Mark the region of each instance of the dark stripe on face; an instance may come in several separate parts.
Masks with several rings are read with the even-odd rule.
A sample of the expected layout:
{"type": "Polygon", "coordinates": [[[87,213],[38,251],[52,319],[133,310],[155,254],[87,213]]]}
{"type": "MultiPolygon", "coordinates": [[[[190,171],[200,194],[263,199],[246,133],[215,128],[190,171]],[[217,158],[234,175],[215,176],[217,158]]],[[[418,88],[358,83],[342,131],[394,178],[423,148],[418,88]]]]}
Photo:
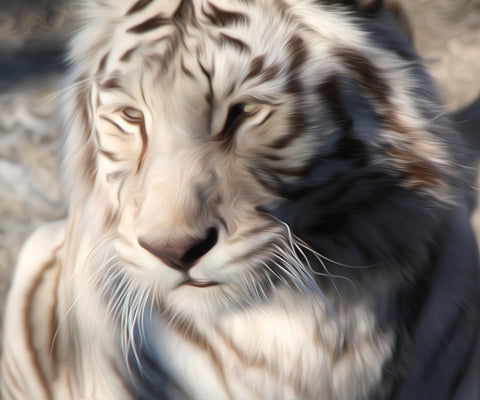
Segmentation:
{"type": "Polygon", "coordinates": [[[187,76],[191,78],[194,78],[194,76],[192,72],[187,67],[185,64],[183,59],[181,59],[181,69],[183,73],[187,76]]]}
{"type": "Polygon", "coordinates": [[[110,53],[106,53],[102,58],[99,64],[98,71],[98,73],[100,73],[104,72],[106,64],[109,54],[110,53]]]}
{"type": "Polygon", "coordinates": [[[280,69],[281,68],[277,65],[272,65],[268,67],[262,72],[261,80],[260,83],[263,83],[268,82],[274,79],[278,76],[280,69]]]}
{"type": "Polygon", "coordinates": [[[100,149],[99,152],[100,154],[110,160],[110,161],[115,162],[121,161],[121,160],[118,156],[118,155],[110,151],[104,149],[100,149]]]}
{"type": "Polygon", "coordinates": [[[119,60],[122,62],[128,62],[130,60],[131,56],[137,48],[136,47],[131,49],[130,49],[125,52],[120,58],[119,60]]]}
{"type": "Polygon", "coordinates": [[[290,74],[298,74],[305,63],[308,57],[308,53],[306,44],[304,40],[299,36],[295,35],[289,40],[286,46],[289,55],[290,67],[290,74]]]}
{"type": "Polygon", "coordinates": [[[142,120],[139,122],[141,139],[142,139],[142,146],[137,165],[136,173],[138,173],[141,167],[144,156],[148,146],[148,137],[145,122],[142,117],[142,120]]]}
{"type": "Polygon", "coordinates": [[[145,33],[151,30],[157,29],[171,22],[171,20],[160,15],[157,15],[127,30],[128,33],[141,34],[145,33]]]}
{"type": "Polygon", "coordinates": [[[268,146],[274,149],[281,149],[287,146],[293,141],[303,135],[306,130],[306,125],[307,118],[305,114],[301,111],[297,111],[292,114],[288,117],[289,125],[289,133],[281,137],[268,146]]]}
{"type": "Polygon", "coordinates": [[[243,52],[249,52],[251,51],[250,46],[249,46],[244,42],[239,39],[235,38],[223,33],[221,33],[220,36],[220,44],[221,46],[230,47],[230,46],[236,48],[238,51],[243,52]]]}
{"type": "Polygon", "coordinates": [[[243,112],[243,104],[235,104],[230,108],[224,125],[222,129],[219,133],[215,135],[214,139],[222,143],[224,149],[230,149],[233,143],[233,140],[235,133],[245,120],[246,116],[243,112]]]}
{"type": "Polygon", "coordinates": [[[258,183],[265,189],[271,193],[278,196],[282,196],[283,194],[281,188],[285,186],[285,184],[267,168],[252,167],[248,167],[249,171],[258,183]]]}
{"type": "Polygon", "coordinates": [[[121,87],[121,86],[118,79],[114,77],[108,79],[103,82],[100,82],[99,84],[101,88],[106,89],[120,89],[121,87]]]}
{"type": "Polygon", "coordinates": [[[263,56],[258,56],[252,60],[250,69],[248,73],[242,83],[259,75],[262,70],[264,66],[265,61],[265,57],[263,56]]]}
{"type": "Polygon", "coordinates": [[[117,129],[121,132],[126,135],[129,135],[129,133],[123,129],[124,128],[110,118],[104,115],[100,115],[99,118],[109,122],[110,123],[117,129]]]}
{"type": "Polygon", "coordinates": [[[189,23],[193,25],[193,26],[197,26],[195,16],[195,12],[194,7],[191,0],[182,0],[180,4],[174,14],[173,19],[176,23],[180,24],[189,23]]]}
{"type": "Polygon", "coordinates": [[[261,78],[259,83],[263,83],[268,82],[274,79],[278,74],[280,70],[279,65],[272,65],[265,68],[265,56],[257,56],[252,60],[251,64],[250,69],[245,78],[243,79],[242,84],[249,80],[256,78],[261,78]]]}
{"type": "Polygon", "coordinates": [[[127,12],[126,14],[127,16],[135,13],[143,9],[149,5],[154,0],[138,0],[127,12]]]}
{"type": "Polygon", "coordinates": [[[239,24],[244,24],[248,23],[248,18],[245,14],[238,12],[228,11],[220,9],[215,6],[209,2],[208,4],[213,14],[209,13],[204,10],[202,10],[205,15],[210,21],[213,24],[222,27],[239,24]]]}

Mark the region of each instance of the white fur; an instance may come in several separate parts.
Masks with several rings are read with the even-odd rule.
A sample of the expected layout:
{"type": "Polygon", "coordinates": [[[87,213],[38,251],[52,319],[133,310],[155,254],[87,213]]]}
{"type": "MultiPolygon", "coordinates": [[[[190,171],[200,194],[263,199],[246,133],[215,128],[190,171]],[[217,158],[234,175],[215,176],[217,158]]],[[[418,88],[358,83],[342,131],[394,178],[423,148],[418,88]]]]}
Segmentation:
{"type": "MultiPolygon", "coordinates": [[[[140,329],[154,359],[163,364],[191,399],[314,399],[320,393],[323,400],[364,399],[381,378],[382,367],[392,354],[392,333],[379,330],[367,298],[345,310],[340,299],[320,292],[306,261],[294,253],[298,246],[286,228],[256,211],[256,206],[274,203],[279,199],[260,185],[249,170],[272,141],[287,133],[287,115],[294,105],[293,96],[282,92],[288,72],[281,69],[275,80],[260,84],[254,80],[226,95],[225,89],[246,77],[252,58],[265,53],[267,63],[284,66],[285,42],[296,32],[309,44],[309,60],[300,72],[302,81],[314,87],[333,72],[345,73],[333,55],[334,47],[348,46],[377,61],[396,96],[393,100],[405,118],[401,121],[426,136],[425,147],[414,151],[433,153],[441,168],[447,159],[428,132],[424,132],[408,95],[409,77],[395,66],[401,61],[370,47],[368,40],[345,12],[314,6],[312,1],[285,1],[285,18],[276,2],[263,0],[250,5],[239,2],[218,2],[218,7],[247,13],[255,30],[243,26],[216,28],[201,23],[203,32],[191,27],[183,39],[187,47],[167,61],[174,65],[162,75],[160,66],[175,28],[169,25],[136,37],[127,30],[156,14],[171,15],[179,3],[158,0],[128,18],[123,17],[134,1],[95,1],[83,6],[84,26],[71,43],[71,88],[66,92],[64,113],[66,121],[65,180],[71,203],[69,219],[35,235],[24,249],[9,299],[2,364],[3,394],[5,398],[49,398],[36,373],[54,368],[43,378],[55,399],[103,398],[130,399],[128,352],[136,350],[135,329],[140,329]],[[188,235],[200,235],[215,222],[218,213],[227,223],[219,228],[219,242],[190,270],[190,279],[220,282],[218,286],[199,288],[183,285],[185,275],[170,268],[138,244],[138,237],[145,236],[159,243],[169,243],[188,235]],[[46,335],[39,345],[40,368],[29,358],[28,340],[44,324],[28,315],[26,326],[21,320],[32,283],[43,273],[40,269],[46,259],[54,260],[57,274],[45,275],[43,284],[54,297],[58,324],[54,339],[46,335]],[[230,104],[259,98],[259,115],[246,122],[237,133],[235,153],[225,154],[208,138],[223,126],[230,104]],[[220,48],[216,42],[219,31],[242,38],[256,54],[240,57],[230,48],[220,48]],[[217,72],[211,86],[217,96],[210,127],[205,121],[207,80],[200,66],[217,72]],[[274,278],[266,262],[276,263],[290,281],[272,286],[267,281],[274,278]],[[141,123],[126,121],[121,109],[132,106],[144,113],[141,123]],[[273,106],[281,111],[261,129],[258,122],[273,106]],[[112,151],[120,160],[114,161],[97,153],[89,155],[87,149],[112,151]],[[138,46],[137,54],[124,64],[118,60],[126,50],[138,46]],[[244,260],[243,256],[253,249],[264,249],[263,258],[244,260]],[[123,89],[101,87],[111,76],[119,79],[123,89]],[[182,60],[192,72],[193,79],[180,73],[182,60]],[[103,73],[97,74],[103,55],[109,52],[103,73]],[[200,344],[188,337],[192,332],[207,342],[200,344]],[[97,162],[92,177],[87,174],[90,161],[97,162]],[[198,201],[197,189],[202,191],[204,204],[198,201]],[[259,282],[272,291],[267,296],[259,282]],[[144,128],[148,143],[140,136],[144,128]],[[189,328],[179,328],[185,320],[189,328]]],[[[284,157],[280,165],[295,168],[306,163],[318,138],[306,135],[278,153],[284,157]]],[[[193,4],[198,15],[208,2],[195,0],[193,4]]],[[[392,134],[384,139],[397,143],[400,136],[392,134]]],[[[332,133],[326,126],[324,140],[332,133]]],[[[307,103],[314,94],[306,92],[307,103]]],[[[38,295],[29,300],[42,301],[38,295]]]]}

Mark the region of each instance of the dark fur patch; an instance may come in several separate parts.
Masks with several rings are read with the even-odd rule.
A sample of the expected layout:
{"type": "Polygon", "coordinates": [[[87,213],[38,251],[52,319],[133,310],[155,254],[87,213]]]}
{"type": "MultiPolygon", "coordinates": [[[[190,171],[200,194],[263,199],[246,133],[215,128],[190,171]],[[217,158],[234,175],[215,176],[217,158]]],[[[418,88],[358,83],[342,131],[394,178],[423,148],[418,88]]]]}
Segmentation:
{"type": "Polygon", "coordinates": [[[258,56],[252,60],[250,69],[245,78],[243,81],[244,82],[253,78],[259,75],[263,69],[265,62],[265,57],[263,56],[258,56]]]}
{"type": "Polygon", "coordinates": [[[135,47],[133,48],[132,48],[123,53],[119,60],[122,62],[128,62],[130,59],[132,55],[137,48],[135,47]]]}
{"type": "Polygon", "coordinates": [[[127,32],[137,34],[142,34],[152,30],[157,29],[169,23],[171,19],[165,17],[161,15],[157,15],[143,22],[128,29],[127,32]]]}
{"type": "Polygon", "coordinates": [[[233,37],[224,33],[221,33],[220,36],[219,44],[222,46],[228,47],[232,47],[236,49],[240,52],[251,52],[250,46],[241,40],[233,37]]]}
{"type": "Polygon", "coordinates": [[[209,19],[212,24],[222,27],[233,25],[242,24],[248,23],[249,20],[247,15],[243,13],[223,10],[215,6],[209,2],[208,4],[210,9],[212,13],[207,12],[206,10],[202,10],[205,16],[209,19]]]}
{"type": "Polygon", "coordinates": [[[103,73],[105,70],[106,64],[108,59],[109,53],[107,52],[102,58],[100,61],[99,66],[97,72],[99,74],[103,73]]]}
{"type": "Polygon", "coordinates": [[[127,12],[126,14],[127,16],[135,13],[147,7],[153,0],[138,0],[127,12]]]}
{"type": "Polygon", "coordinates": [[[111,78],[109,78],[102,82],[100,82],[100,86],[105,89],[117,89],[121,88],[121,86],[120,82],[117,78],[113,77],[111,78]]]}
{"type": "Polygon", "coordinates": [[[298,74],[305,63],[308,57],[308,53],[307,46],[304,40],[299,36],[295,34],[288,42],[286,46],[289,55],[290,67],[290,74],[298,74]]]}

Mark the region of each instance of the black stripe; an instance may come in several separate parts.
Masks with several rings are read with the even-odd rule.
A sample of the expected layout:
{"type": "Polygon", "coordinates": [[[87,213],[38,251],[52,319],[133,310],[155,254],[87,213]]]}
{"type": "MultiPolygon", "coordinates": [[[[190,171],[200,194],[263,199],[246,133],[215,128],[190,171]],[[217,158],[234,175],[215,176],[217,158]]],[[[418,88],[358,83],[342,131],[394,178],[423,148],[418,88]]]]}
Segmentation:
{"type": "Polygon", "coordinates": [[[127,16],[135,13],[143,9],[149,5],[154,0],[138,0],[127,12],[126,14],[127,16]]]}
{"type": "Polygon", "coordinates": [[[242,83],[255,77],[259,75],[262,70],[264,66],[265,61],[265,57],[263,56],[257,56],[252,60],[250,69],[242,83]]]}
{"type": "Polygon", "coordinates": [[[290,123],[289,129],[289,133],[281,137],[268,146],[275,149],[280,149],[284,148],[290,144],[294,140],[302,136],[306,129],[306,121],[307,117],[303,112],[298,111],[291,114],[288,119],[290,123]]]}
{"type": "Polygon", "coordinates": [[[275,112],[274,110],[270,110],[264,118],[264,119],[256,124],[255,125],[255,126],[259,126],[262,125],[270,119],[275,112]]]}
{"type": "Polygon", "coordinates": [[[350,71],[363,90],[370,95],[377,105],[382,107],[382,111],[379,115],[385,127],[399,133],[409,133],[409,129],[400,123],[396,110],[391,99],[393,95],[391,88],[383,77],[381,71],[366,57],[356,50],[343,48],[344,49],[338,49],[333,53],[340,58],[350,71]]]}
{"type": "Polygon", "coordinates": [[[128,62],[130,59],[133,52],[138,48],[136,47],[128,50],[121,56],[119,60],[122,62],[128,62]]]}
{"type": "Polygon", "coordinates": [[[120,125],[108,117],[104,115],[101,115],[98,117],[110,123],[123,133],[127,135],[129,135],[129,133],[124,130],[120,125]]]}
{"type": "Polygon", "coordinates": [[[171,20],[161,15],[157,15],[127,30],[128,33],[142,34],[147,32],[161,27],[171,22],[171,20]]]}
{"type": "Polygon", "coordinates": [[[110,53],[106,53],[102,58],[99,64],[98,71],[98,73],[100,73],[104,72],[106,64],[109,54],[110,53]]]}
{"type": "Polygon", "coordinates": [[[274,79],[278,74],[280,70],[280,67],[277,65],[272,65],[268,67],[262,72],[262,75],[260,83],[268,82],[274,79]]]}
{"type": "Polygon", "coordinates": [[[240,39],[234,38],[224,33],[220,33],[220,45],[222,45],[227,46],[225,47],[231,46],[235,48],[241,52],[251,52],[250,46],[249,46],[244,42],[240,39]]]}
{"type": "Polygon", "coordinates": [[[290,60],[290,74],[298,74],[305,63],[308,57],[307,45],[303,39],[299,35],[295,35],[288,41],[286,46],[289,54],[290,60]]]}
{"type": "Polygon", "coordinates": [[[192,72],[187,67],[184,62],[183,57],[181,60],[181,69],[183,73],[187,76],[191,78],[194,78],[194,76],[192,72]]]}
{"type": "Polygon", "coordinates": [[[100,86],[105,89],[120,89],[121,87],[121,86],[118,79],[114,77],[112,77],[100,83],[100,86]]]}
{"type": "Polygon", "coordinates": [[[277,65],[271,65],[265,68],[265,56],[261,55],[256,57],[252,60],[250,69],[246,76],[241,83],[243,83],[256,77],[260,77],[260,83],[268,82],[274,79],[278,74],[281,68],[277,65]]]}
{"type": "Polygon", "coordinates": [[[344,48],[339,48],[334,53],[350,70],[365,91],[371,95],[378,102],[383,105],[391,106],[390,95],[391,97],[391,89],[381,76],[381,73],[377,67],[365,56],[356,50],[344,48]]]}
{"type": "Polygon", "coordinates": [[[286,185],[277,177],[276,177],[270,172],[265,169],[256,167],[248,167],[248,169],[258,183],[262,185],[265,189],[274,194],[282,196],[283,194],[281,188],[286,185]]]}
{"type": "Polygon", "coordinates": [[[108,159],[113,162],[118,162],[122,160],[122,159],[118,157],[118,155],[110,151],[103,149],[99,149],[99,152],[100,154],[108,159]]]}
{"type": "Polygon", "coordinates": [[[214,14],[207,13],[203,8],[202,10],[205,16],[209,19],[211,23],[222,27],[239,24],[244,24],[248,22],[248,18],[245,14],[238,12],[228,11],[218,8],[209,2],[209,6],[213,13],[214,14]]]}

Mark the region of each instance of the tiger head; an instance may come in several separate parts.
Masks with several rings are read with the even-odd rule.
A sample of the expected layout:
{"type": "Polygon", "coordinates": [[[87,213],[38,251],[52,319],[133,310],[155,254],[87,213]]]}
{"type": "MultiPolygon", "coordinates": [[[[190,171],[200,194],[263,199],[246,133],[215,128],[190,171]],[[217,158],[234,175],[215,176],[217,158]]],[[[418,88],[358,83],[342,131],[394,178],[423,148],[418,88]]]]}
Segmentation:
{"type": "MultiPolygon", "coordinates": [[[[352,264],[395,263],[398,257],[389,251],[399,239],[387,235],[402,228],[406,218],[410,230],[426,225],[423,217],[416,218],[405,203],[433,209],[453,203],[460,178],[453,170],[455,145],[447,142],[445,132],[448,128],[425,73],[403,39],[382,22],[385,11],[341,2],[298,0],[207,0],[95,0],[83,6],[84,27],[72,41],[71,85],[65,98],[66,124],[65,180],[71,194],[71,210],[78,216],[76,228],[86,240],[91,240],[95,267],[114,292],[128,289],[160,303],[163,308],[194,319],[279,296],[294,300],[296,291],[321,297],[322,284],[329,260],[352,264]],[[378,242],[378,257],[360,249],[380,239],[384,233],[390,242],[385,250],[378,242]],[[375,228],[376,212],[389,210],[399,218],[388,218],[375,228]]],[[[411,259],[418,257],[411,244],[411,259]]]]}

